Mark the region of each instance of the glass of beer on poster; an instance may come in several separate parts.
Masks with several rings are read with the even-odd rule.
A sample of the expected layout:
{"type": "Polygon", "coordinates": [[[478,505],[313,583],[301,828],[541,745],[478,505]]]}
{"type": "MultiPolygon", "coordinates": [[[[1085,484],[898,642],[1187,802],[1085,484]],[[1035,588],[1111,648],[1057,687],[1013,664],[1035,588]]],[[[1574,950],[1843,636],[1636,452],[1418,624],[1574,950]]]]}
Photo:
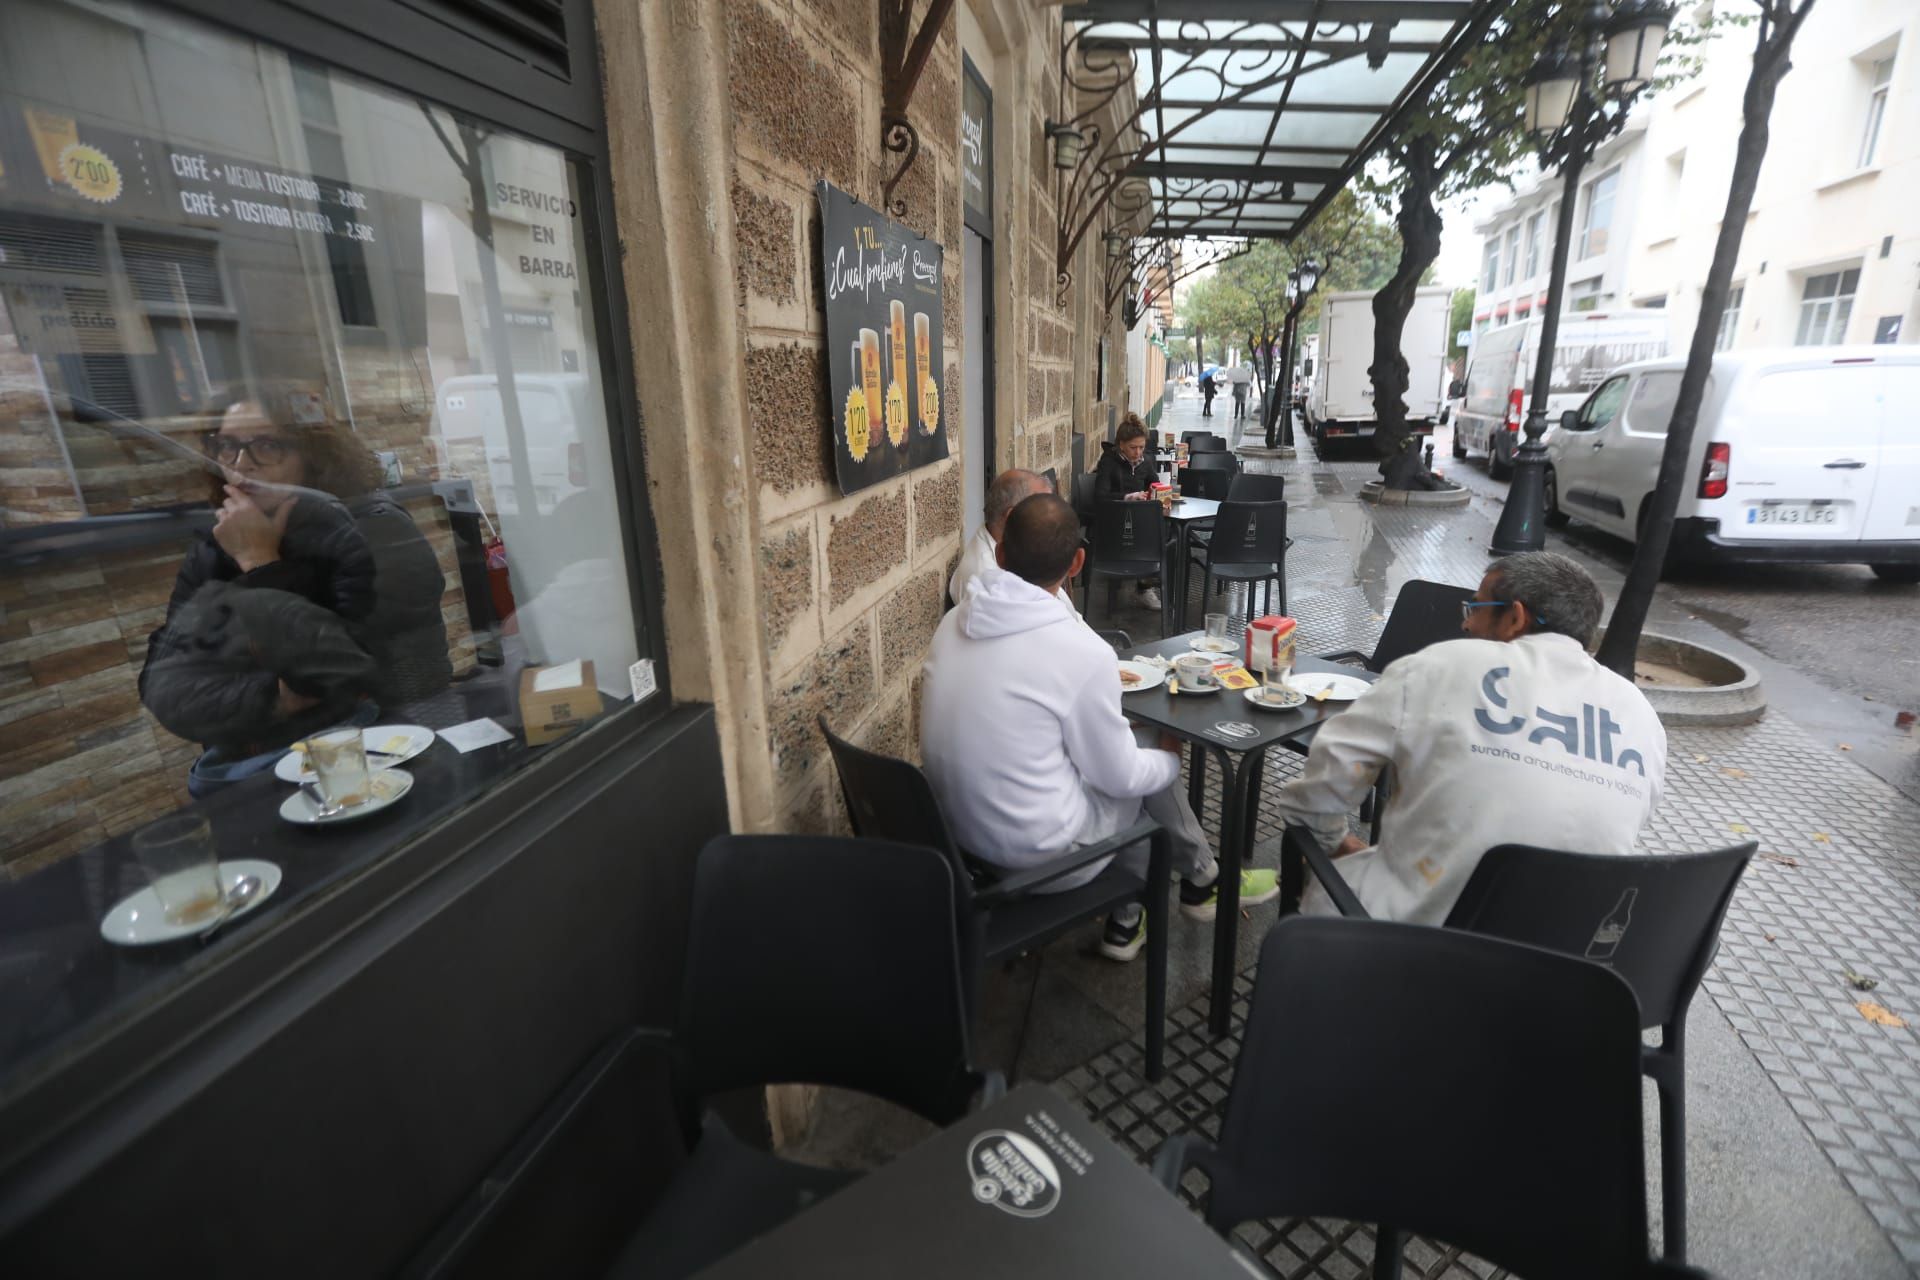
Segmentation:
{"type": "Polygon", "coordinates": [[[925,388],[933,376],[930,354],[929,318],[925,312],[915,311],[913,318],[913,345],[916,375],[911,384],[913,392],[912,401],[922,432],[930,435],[934,428],[927,415],[925,388]]]}
{"type": "Polygon", "coordinates": [[[873,430],[873,425],[883,422],[882,414],[884,405],[881,383],[881,362],[880,339],[878,332],[870,328],[860,328],[859,333],[861,356],[861,381],[867,406],[869,429],[873,430]]]}

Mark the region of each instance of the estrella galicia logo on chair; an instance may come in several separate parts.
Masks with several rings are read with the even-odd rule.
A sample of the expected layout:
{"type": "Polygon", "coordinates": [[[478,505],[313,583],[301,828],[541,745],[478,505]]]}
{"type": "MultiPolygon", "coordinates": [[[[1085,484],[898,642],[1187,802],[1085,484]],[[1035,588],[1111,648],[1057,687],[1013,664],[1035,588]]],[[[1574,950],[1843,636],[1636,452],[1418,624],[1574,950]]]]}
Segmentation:
{"type": "Polygon", "coordinates": [[[1061,1178],[1052,1160],[1040,1146],[1027,1137],[1004,1130],[991,1130],[978,1135],[969,1146],[967,1160],[974,1199],[1019,1217],[1034,1218],[1043,1216],[1056,1208],[1061,1196],[1061,1178]]]}

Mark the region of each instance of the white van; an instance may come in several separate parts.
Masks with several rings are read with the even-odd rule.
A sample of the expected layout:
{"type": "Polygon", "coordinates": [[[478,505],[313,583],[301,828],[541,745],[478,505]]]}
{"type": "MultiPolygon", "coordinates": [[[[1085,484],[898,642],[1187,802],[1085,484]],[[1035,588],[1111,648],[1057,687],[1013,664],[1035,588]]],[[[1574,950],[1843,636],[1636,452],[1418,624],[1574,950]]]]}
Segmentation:
{"type": "MultiPolygon", "coordinates": [[[[1490,474],[1497,479],[1508,478],[1528,408],[1539,349],[1542,317],[1487,330],[1476,338],[1466,377],[1466,394],[1460,411],[1454,415],[1453,457],[1466,458],[1470,449],[1488,456],[1490,474]]],[[[1603,312],[1564,312],[1557,333],[1547,409],[1548,440],[1562,412],[1578,405],[1613,369],[1628,362],[1663,357],[1668,351],[1669,321],[1665,310],[1629,309],[1603,312]]]]}
{"type": "MultiPolygon", "coordinates": [[[[605,414],[588,401],[593,391],[585,374],[515,374],[513,380],[533,491],[533,506],[541,514],[550,513],[566,498],[589,487],[587,449],[581,438],[581,422],[595,427],[605,414]]],[[[440,383],[436,399],[433,434],[443,474],[472,476],[483,472],[491,481],[495,513],[514,514],[519,510],[513,471],[512,447],[499,382],[493,374],[449,377],[440,383]]]]}
{"type": "MultiPolygon", "coordinates": [[[[1672,553],[1679,559],[1755,563],[1863,563],[1890,582],[1920,582],[1920,347],[1883,345],[1738,351],[1715,355],[1689,459],[1688,482],[1677,509],[1672,553]]],[[[1625,366],[1601,384],[1578,409],[1566,412],[1548,447],[1547,520],[1557,526],[1573,517],[1635,541],[1657,477],[1685,360],[1677,357],[1625,366]]]]}

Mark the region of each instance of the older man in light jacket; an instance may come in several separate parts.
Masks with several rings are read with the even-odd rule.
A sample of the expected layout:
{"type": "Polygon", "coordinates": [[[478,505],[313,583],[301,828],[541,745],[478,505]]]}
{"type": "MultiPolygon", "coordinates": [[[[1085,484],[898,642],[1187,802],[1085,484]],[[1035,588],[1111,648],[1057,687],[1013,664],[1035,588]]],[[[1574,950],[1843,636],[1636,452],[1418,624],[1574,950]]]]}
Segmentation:
{"type": "MultiPolygon", "coordinates": [[[[961,557],[949,581],[949,598],[956,606],[965,600],[969,583],[987,573],[998,572],[997,548],[1012,509],[1029,496],[1052,492],[1047,479],[1035,471],[1011,468],[997,476],[989,485],[984,504],[982,525],[964,545],[961,557]]],[[[1054,593],[1070,612],[1077,612],[1065,583],[1054,593]]]]}
{"type": "MultiPolygon", "coordinates": [[[[1336,865],[1369,913],[1380,919],[1441,924],[1488,848],[1513,843],[1584,852],[1628,854],[1662,794],[1666,753],[1665,729],[1635,685],[1594,661],[1585,650],[1602,615],[1603,595],[1586,571],[1565,556],[1537,551],[1495,561],[1463,612],[1464,639],[1436,644],[1392,662],[1370,690],[1319,729],[1302,776],[1280,789],[1276,800],[1286,823],[1303,825],[1338,858],[1336,865]],[[1395,781],[1381,821],[1381,841],[1370,848],[1348,831],[1347,815],[1387,765],[1395,781]]],[[[1331,909],[1317,883],[1302,901],[1306,910],[1331,909]]]]}

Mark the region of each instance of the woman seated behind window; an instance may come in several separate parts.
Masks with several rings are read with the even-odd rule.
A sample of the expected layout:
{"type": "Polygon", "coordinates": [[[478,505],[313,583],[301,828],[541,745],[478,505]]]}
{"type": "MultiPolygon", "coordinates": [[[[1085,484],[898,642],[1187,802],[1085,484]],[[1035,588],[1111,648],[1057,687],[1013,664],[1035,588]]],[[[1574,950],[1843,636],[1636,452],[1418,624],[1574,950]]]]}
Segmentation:
{"type": "Polygon", "coordinates": [[[142,701],[168,731],[206,747],[190,772],[189,789],[195,796],[269,768],[292,742],[335,723],[369,724],[386,707],[429,696],[448,685],[451,668],[440,604],[445,581],[433,550],[403,509],[379,489],[379,465],[351,433],[328,419],[323,398],[308,387],[284,386],[253,392],[238,389],[211,402],[203,446],[208,457],[216,524],[190,547],[176,579],[164,624],[151,635],[140,683],[142,701]]]}

